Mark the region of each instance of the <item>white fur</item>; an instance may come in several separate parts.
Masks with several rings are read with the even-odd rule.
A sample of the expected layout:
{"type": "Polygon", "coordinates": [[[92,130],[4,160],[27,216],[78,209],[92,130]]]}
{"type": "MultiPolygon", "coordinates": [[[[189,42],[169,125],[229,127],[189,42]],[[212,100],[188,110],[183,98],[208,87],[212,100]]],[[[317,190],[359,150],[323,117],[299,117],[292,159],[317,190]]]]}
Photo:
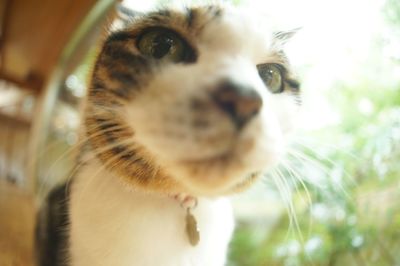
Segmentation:
{"type": "Polygon", "coordinates": [[[185,232],[185,211],[176,200],[166,196],[153,195],[131,190],[122,184],[119,178],[103,169],[99,162],[95,161],[84,167],[73,183],[71,198],[70,258],[73,266],[108,266],[112,265],[125,266],[220,266],[224,265],[228,243],[234,227],[231,207],[229,201],[223,198],[215,199],[199,199],[198,206],[193,212],[197,220],[201,233],[200,243],[195,248],[190,245],[185,232]]]}

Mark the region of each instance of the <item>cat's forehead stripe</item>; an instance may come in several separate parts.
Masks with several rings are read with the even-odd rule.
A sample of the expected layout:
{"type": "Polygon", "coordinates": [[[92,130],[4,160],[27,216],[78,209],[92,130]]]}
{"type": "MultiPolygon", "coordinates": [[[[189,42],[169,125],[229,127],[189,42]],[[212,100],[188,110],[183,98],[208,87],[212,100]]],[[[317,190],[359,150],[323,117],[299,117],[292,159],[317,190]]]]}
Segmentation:
{"type": "Polygon", "coordinates": [[[155,27],[157,26],[170,28],[179,31],[185,31],[189,30],[191,34],[195,35],[207,24],[218,18],[222,15],[222,10],[218,7],[211,6],[207,7],[203,7],[187,8],[181,11],[173,10],[161,10],[153,12],[144,16],[138,16],[133,18],[132,26],[127,28],[126,32],[119,32],[112,34],[108,41],[114,41],[125,40],[129,38],[136,37],[137,34],[148,27],[155,27]]]}
{"type": "Polygon", "coordinates": [[[217,19],[221,17],[222,13],[222,10],[218,7],[214,6],[210,6],[206,8],[194,8],[190,10],[192,11],[186,15],[187,19],[189,28],[193,30],[194,29],[197,33],[201,32],[204,27],[208,24],[217,19]]]}
{"type": "Polygon", "coordinates": [[[109,35],[105,43],[106,44],[114,42],[123,42],[128,40],[132,38],[133,37],[131,33],[127,31],[115,31],[117,32],[113,32],[110,36],[109,35]]]}
{"type": "Polygon", "coordinates": [[[184,12],[164,10],[159,11],[151,13],[145,16],[140,16],[133,19],[132,27],[129,27],[125,30],[114,32],[108,37],[106,42],[114,42],[125,41],[137,37],[137,34],[148,27],[165,27],[177,30],[182,29],[188,30],[193,30],[201,28],[206,24],[215,18],[217,18],[221,15],[221,11],[217,9],[210,13],[204,12],[206,11],[199,8],[187,8],[184,12]]]}
{"type": "Polygon", "coordinates": [[[195,19],[196,15],[196,9],[191,8],[187,8],[186,11],[186,18],[187,24],[189,28],[192,27],[194,19],[195,19]]]}

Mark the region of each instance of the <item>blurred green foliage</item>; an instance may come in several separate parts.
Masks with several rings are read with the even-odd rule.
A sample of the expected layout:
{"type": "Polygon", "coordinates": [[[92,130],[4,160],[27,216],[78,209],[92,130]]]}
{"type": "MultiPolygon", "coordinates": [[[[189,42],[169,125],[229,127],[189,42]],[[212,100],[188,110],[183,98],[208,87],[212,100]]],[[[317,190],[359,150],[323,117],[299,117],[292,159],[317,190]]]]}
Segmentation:
{"type": "MultiPolygon", "coordinates": [[[[304,140],[299,141],[295,148],[298,155],[290,157],[292,167],[302,180],[303,184],[292,177],[290,198],[295,210],[292,214],[282,213],[277,223],[267,232],[260,231],[251,220],[244,220],[239,222],[231,247],[229,266],[318,265],[372,265],[387,266],[400,265],[400,196],[400,78],[395,70],[400,68],[399,58],[383,58],[382,53],[387,43],[383,36],[377,36],[367,63],[361,66],[353,81],[339,80],[326,96],[340,118],[340,123],[314,132],[304,140]]],[[[383,10],[391,33],[400,34],[400,0],[387,0],[383,10]]],[[[295,174],[283,166],[281,171],[286,178],[295,174]]]]}

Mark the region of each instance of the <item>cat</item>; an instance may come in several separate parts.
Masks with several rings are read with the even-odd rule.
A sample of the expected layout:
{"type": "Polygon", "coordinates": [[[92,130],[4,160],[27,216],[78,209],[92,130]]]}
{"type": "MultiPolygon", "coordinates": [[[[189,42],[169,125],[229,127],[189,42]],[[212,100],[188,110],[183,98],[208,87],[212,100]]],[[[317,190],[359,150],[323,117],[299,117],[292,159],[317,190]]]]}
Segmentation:
{"type": "Polygon", "coordinates": [[[64,186],[53,191],[39,216],[38,231],[39,265],[97,266],[106,265],[131,266],[220,266],[225,265],[228,246],[235,225],[228,196],[247,189],[266,171],[277,163],[284,154],[290,135],[294,130],[299,104],[300,88],[282,48],[295,31],[276,32],[254,16],[231,7],[210,5],[177,9],[164,9],[144,14],[131,14],[124,28],[111,33],[104,42],[94,67],[83,115],[83,125],[86,136],[86,142],[79,157],[81,166],[68,188],[64,186]]]}

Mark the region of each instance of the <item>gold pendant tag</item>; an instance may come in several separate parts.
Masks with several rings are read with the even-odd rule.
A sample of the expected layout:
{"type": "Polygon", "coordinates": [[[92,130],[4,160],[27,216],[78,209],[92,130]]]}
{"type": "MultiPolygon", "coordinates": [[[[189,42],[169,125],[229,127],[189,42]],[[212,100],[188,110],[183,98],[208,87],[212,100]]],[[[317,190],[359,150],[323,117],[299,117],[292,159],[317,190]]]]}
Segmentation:
{"type": "Polygon", "coordinates": [[[190,209],[191,208],[187,208],[186,221],[186,233],[188,237],[189,241],[192,246],[196,246],[199,243],[200,239],[200,232],[197,225],[197,222],[194,216],[191,214],[190,209]]]}

